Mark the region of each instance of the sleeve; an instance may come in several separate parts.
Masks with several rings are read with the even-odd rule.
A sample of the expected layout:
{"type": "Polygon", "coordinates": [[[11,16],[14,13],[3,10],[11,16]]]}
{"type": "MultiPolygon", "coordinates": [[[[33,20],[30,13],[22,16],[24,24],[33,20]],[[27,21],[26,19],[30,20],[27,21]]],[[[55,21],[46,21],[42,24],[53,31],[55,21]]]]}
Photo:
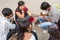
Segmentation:
{"type": "Polygon", "coordinates": [[[10,29],[14,29],[16,26],[17,25],[10,23],[12,22],[7,21],[9,22],[6,22],[6,26],[10,29]]]}
{"type": "Polygon", "coordinates": [[[0,27],[0,40],[4,40],[3,39],[4,34],[3,36],[4,33],[4,27],[3,29],[4,25],[3,26],[1,22],[0,27]]]}
{"type": "Polygon", "coordinates": [[[0,29],[0,40],[2,40],[3,32],[2,34],[2,29],[0,29]]]}
{"type": "Polygon", "coordinates": [[[17,10],[16,8],[15,12],[19,12],[18,8],[17,10]]]}

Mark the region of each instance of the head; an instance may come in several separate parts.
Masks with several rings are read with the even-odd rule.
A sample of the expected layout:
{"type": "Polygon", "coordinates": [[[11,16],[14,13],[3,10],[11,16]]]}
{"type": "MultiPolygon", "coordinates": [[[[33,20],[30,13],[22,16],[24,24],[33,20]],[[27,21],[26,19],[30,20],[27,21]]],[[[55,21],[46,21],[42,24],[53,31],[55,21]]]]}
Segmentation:
{"type": "Polygon", "coordinates": [[[32,27],[30,23],[27,21],[26,21],[23,23],[18,24],[20,25],[20,31],[24,32],[28,32],[26,31],[31,32],[32,31],[32,27]]]}
{"type": "Polygon", "coordinates": [[[59,32],[57,29],[52,28],[48,30],[48,32],[50,35],[51,36],[55,37],[56,38],[60,38],[59,35],[60,37],[59,32]]]}
{"type": "Polygon", "coordinates": [[[48,2],[44,2],[40,4],[42,5],[39,7],[43,10],[47,10],[50,11],[51,7],[49,3],[48,2]]]}
{"type": "Polygon", "coordinates": [[[9,8],[4,8],[2,11],[2,15],[8,19],[12,17],[13,15],[13,13],[11,9],[9,8]]]}
{"type": "Polygon", "coordinates": [[[57,23],[58,29],[60,32],[60,17],[57,23]]]}
{"type": "Polygon", "coordinates": [[[19,1],[18,4],[18,8],[20,9],[24,9],[25,7],[25,2],[23,1],[19,1]]]}
{"type": "Polygon", "coordinates": [[[25,23],[19,23],[20,31],[18,32],[18,36],[17,40],[23,40],[24,38],[24,33],[27,32],[31,32],[32,30],[30,23],[27,21],[23,22],[25,23]]]}

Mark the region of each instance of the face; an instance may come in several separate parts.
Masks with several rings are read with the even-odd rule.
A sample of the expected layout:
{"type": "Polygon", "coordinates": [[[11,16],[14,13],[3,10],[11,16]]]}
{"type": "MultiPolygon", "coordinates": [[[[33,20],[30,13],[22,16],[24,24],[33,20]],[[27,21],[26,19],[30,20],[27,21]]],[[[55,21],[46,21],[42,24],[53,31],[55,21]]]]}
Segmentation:
{"type": "Polygon", "coordinates": [[[29,30],[31,33],[32,29],[32,25],[31,24],[27,30],[29,30]]]}
{"type": "Polygon", "coordinates": [[[14,16],[12,15],[14,14],[10,14],[10,16],[8,16],[9,19],[14,16]]]}
{"type": "Polygon", "coordinates": [[[25,4],[21,6],[20,5],[19,9],[24,9],[25,8],[25,4]]]}
{"type": "Polygon", "coordinates": [[[46,9],[48,10],[49,12],[51,8],[52,7],[50,7],[46,9]]]}

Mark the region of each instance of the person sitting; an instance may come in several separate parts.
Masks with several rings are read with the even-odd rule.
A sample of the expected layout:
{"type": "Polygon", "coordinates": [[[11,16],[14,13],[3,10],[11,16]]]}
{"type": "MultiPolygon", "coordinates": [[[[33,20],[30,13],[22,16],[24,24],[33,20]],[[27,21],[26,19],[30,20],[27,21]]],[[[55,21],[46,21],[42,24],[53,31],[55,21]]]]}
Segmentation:
{"type": "Polygon", "coordinates": [[[31,24],[34,19],[31,14],[27,7],[25,6],[25,2],[23,1],[19,1],[18,4],[18,6],[15,11],[15,17],[16,21],[20,21],[20,23],[26,20],[30,22],[31,24]]]}
{"type": "Polygon", "coordinates": [[[46,14],[43,16],[46,16],[47,13],[49,19],[53,22],[58,22],[58,21],[60,14],[60,12],[56,9],[58,8],[56,8],[48,3],[49,2],[42,2],[40,8],[42,10],[41,13],[44,14],[46,14]]]}
{"type": "Polygon", "coordinates": [[[2,11],[2,16],[0,18],[0,40],[6,40],[7,39],[7,35],[8,35],[10,29],[14,29],[16,25],[12,23],[14,22],[9,20],[13,19],[11,18],[13,17],[13,13],[11,9],[9,8],[4,8],[2,11]]]}
{"type": "Polygon", "coordinates": [[[40,23],[39,26],[40,27],[44,29],[48,29],[50,26],[54,26],[55,25],[55,21],[54,23],[51,18],[49,16],[49,12],[47,12],[51,10],[50,7],[51,9],[51,5],[49,3],[45,2],[43,2],[40,7],[42,10],[42,12],[40,14],[40,18],[38,19],[40,23]]]}
{"type": "Polygon", "coordinates": [[[17,40],[38,40],[36,32],[35,33],[31,27],[31,24],[27,21],[23,22],[25,23],[20,23],[19,25],[20,29],[17,33],[17,40]],[[23,26],[23,24],[24,24],[24,25],[23,26]]]}

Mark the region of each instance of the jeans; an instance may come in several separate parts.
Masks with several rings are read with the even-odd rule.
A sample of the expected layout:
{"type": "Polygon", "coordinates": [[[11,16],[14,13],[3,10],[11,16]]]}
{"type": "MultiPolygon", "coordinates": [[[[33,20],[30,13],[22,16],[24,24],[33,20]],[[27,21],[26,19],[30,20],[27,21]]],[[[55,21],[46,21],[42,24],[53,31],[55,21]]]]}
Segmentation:
{"type": "Polygon", "coordinates": [[[19,26],[17,24],[15,29],[10,29],[9,34],[8,32],[7,39],[5,40],[9,40],[9,39],[11,36],[19,31],[19,26]]]}
{"type": "Polygon", "coordinates": [[[45,22],[38,25],[40,26],[40,27],[44,29],[48,29],[48,27],[55,25],[55,23],[49,22],[45,22]]]}
{"type": "Polygon", "coordinates": [[[41,23],[46,22],[48,21],[43,18],[41,18],[37,20],[41,23]]]}

